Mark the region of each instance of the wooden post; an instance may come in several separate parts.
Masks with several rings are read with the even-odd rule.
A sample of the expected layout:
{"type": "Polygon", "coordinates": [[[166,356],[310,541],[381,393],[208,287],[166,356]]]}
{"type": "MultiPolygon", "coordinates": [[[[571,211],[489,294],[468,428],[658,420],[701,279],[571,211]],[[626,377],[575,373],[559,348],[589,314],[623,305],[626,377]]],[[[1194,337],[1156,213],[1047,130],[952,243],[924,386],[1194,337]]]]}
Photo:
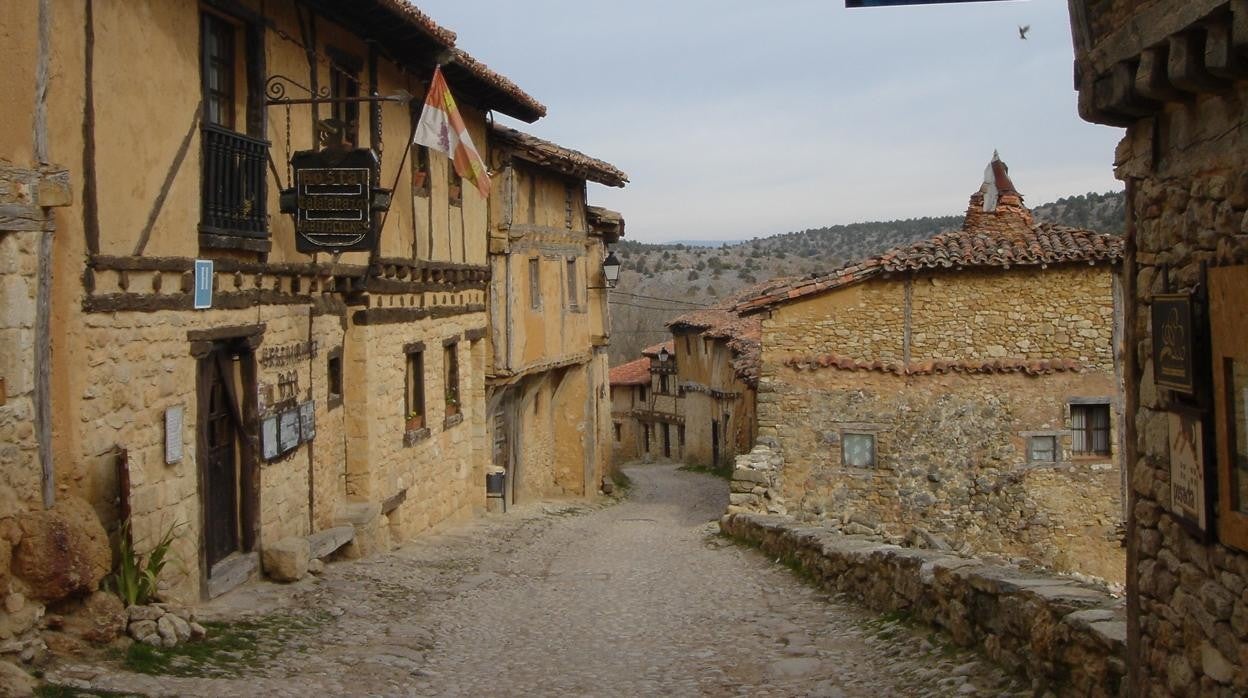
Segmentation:
{"type": "MultiPolygon", "coordinates": [[[[38,444],[42,483],[42,498],[45,508],[51,508],[55,502],[54,467],[52,453],[52,420],[50,380],[51,363],[50,315],[53,231],[49,228],[41,233],[37,253],[37,276],[34,367],[35,407],[35,431],[38,444]]],[[[50,50],[51,0],[40,0],[38,20],[38,45],[34,115],[34,154],[40,165],[47,165],[49,158],[46,96],[49,76],[50,50]]]]}

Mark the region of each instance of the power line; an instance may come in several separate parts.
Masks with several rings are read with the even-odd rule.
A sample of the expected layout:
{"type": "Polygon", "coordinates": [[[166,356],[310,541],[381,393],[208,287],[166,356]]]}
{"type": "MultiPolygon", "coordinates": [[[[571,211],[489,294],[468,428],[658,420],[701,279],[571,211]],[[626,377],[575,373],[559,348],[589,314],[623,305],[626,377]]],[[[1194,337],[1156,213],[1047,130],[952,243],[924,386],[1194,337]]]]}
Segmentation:
{"type": "Polygon", "coordinates": [[[681,313],[686,312],[692,309],[686,308],[662,307],[635,304],[622,301],[609,301],[610,305],[630,307],[655,311],[681,313]]]}
{"type": "Polygon", "coordinates": [[[634,298],[686,305],[702,308],[710,307],[708,304],[685,301],[668,298],[658,297],[641,294],[637,294],[614,290],[613,291],[615,294],[634,298]]]}

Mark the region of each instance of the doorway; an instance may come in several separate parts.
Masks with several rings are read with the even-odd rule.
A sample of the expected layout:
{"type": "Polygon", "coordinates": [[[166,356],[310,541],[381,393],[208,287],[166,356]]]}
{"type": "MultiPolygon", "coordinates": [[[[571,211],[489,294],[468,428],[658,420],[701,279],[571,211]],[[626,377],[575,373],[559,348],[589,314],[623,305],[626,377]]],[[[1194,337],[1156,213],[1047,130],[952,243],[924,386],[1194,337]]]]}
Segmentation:
{"type": "Polygon", "coordinates": [[[719,445],[720,441],[719,428],[719,420],[711,419],[711,435],[712,457],[712,468],[718,468],[720,459],[720,450],[719,445]]]}
{"type": "Polygon", "coordinates": [[[214,342],[211,349],[198,361],[198,443],[203,511],[203,545],[206,578],[212,579],[214,567],[234,554],[253,550],[257,536],[258,486],[256,481],[257,469],[250,444],[247,414],[254,412],[254,405],[245,404],[241,397],[255,394],[253,352],[240,342],[214,342]]]}
{"type": "Polygon", "coordinates": [[[662,427],[663,447],[663,452],[664,458],[671,459],[671,441],[670,424],[665,422],[660,426],[662,427]]]}

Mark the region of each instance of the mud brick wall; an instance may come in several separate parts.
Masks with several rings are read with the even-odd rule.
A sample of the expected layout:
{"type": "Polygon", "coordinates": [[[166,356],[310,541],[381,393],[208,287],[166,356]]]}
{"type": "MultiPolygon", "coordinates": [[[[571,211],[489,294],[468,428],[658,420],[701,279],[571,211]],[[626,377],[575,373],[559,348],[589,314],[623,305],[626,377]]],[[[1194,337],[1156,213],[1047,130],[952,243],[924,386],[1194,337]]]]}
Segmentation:
{"type": "Polygon", "coordinates": [[[1063,696],[1118,696],[1125,672],[1125,615],[1120,601],[1097,588],[1066,579],[929,550],[906,549],[817,527],[803,526],[787,518],[749,514],[731,514],[720,520],[722,532],[796,565],[822,588],[847,595],[878,611],[901,612],[946,631],[958,645],[980,647],[991,659],[1031,677],[1039,688],[1063,696]]]}
{"type": "Polygon", "coordinates": [[[0,400],[0,493],[0,516],[13,513],[8,509],[33,508],[40,503],[41,477],[34,426],[34,341],[36,273],[36,249],[40,233],[28,232],[23,233],[0,231],[0,377],[4,382],[4,395],[0,400]]]}

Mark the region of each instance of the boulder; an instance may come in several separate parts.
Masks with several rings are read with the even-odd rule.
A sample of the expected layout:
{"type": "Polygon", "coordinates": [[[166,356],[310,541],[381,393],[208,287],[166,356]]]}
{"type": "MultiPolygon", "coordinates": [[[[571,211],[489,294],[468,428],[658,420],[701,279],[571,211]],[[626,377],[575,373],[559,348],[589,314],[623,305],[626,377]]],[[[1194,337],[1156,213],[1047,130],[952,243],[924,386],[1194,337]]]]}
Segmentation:
{"type": "Polygon", "coordinates": [[[109,643],[125,632],[127,625],[127,617],[125,607],[117,596],[109,592],[97,591],[86,598],[80,606],[66,617],[65,631],[89,642],[98,643],[109,643]]]}
{"type": "Polygon", "coordinates": [[[157,627],[157,622],[154,620],[137,620],[130,623],[128,627],[128,632],[131,637],[137,640],[141,640],[158,632],[157,627]]]}
{"type": "Polygon", "coordinates": [[[157,632],[163,646],[168,647],[176,646],[179,640],[177,629],[174,622],[177,617],[170,614],[166,614],[157,621],[157,632]]]}
{"type": "Polygon", "coordinates": [[[292,582],[300,579],[307,574],[310,557],[310,546],[306,538],[296,536],[287,538],[265,547],[262,553],[262,565],[267,576],[275,581],[284,582],[292,582]]]}
{"type": "Polygon", "coordinates": [[[315,575],[320,575],[324,573],[325,569],[325,564],[319,559],[313,558],[309,560],[308,567],[308,572],[315,575]]]}
{"type": "Polygon", "coordinates": [[[35,695],[34,691],[37,685],[37,680],[31,675],[19,667],[7,661],[0,660],[0,698],[24,698],[35,695]]]}
{"type": "Polygon", "coordinates": [[[92,508],[84,500],[68,497],[59,501],[53,509],[20,513],[16,520],[21,536],[14,550],[12,562],[13,574],[29,586],[29,596],[42,601],[57,601],[74,595],[94,592],[111,567],[112,553],[106,532],[92,508]]]}

